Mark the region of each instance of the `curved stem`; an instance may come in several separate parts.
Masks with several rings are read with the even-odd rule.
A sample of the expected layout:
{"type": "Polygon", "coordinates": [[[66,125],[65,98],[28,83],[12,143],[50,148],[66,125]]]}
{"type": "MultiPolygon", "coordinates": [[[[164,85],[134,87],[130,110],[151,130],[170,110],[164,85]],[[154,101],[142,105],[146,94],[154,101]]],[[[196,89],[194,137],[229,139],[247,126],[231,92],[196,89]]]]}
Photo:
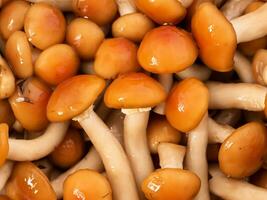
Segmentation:
{"type": "Polygon", "coordinates": [[[120,15],[121,16],[123,16],[129,14],[134,13],[136,12],[136,8],[134,3],[130,0],[116,0],[116,4],[117,3],[120,15]]]}
{"type": "Polygon", "coordinates": [[[29,2],[36,3],[40,2],[44,2],[52,5],[58,8],[63,11],[70,11],[74,10],[72,8],[72,4],[73,0],[26,0],[29,2]]]}
{"type": "Polygon", "coordinates": [[[13,162],[11,161],[6,161],[4,165],[1,167],[0,168],[0,192],[3,189],[12,171],[13,167],[13,162]]]}
{"type": "Polygon", "coordinates": [[[182,79],[194,77],[202,81],[206,81],[208,80],[210,76],[212,71],[208,68],[205,66],[197,64],[193,64],[193,65],[180,72],[177,72],[176,75],[180,78],[182,79]]]}

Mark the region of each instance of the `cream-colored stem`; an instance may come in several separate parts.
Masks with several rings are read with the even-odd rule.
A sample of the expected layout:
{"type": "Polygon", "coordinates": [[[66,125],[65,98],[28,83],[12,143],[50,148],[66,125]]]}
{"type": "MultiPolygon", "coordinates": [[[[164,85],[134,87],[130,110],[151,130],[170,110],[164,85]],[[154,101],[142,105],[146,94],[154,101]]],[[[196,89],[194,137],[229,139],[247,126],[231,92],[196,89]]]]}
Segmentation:
{"type": "MultiPolygon", "coordinates": [[[[171,74],[160,74],[159,77],[159,81],[164,88],[167,93],[169,93],[169,91],[170,91],[173,84],[173,75],[171,74]]],[[[165,102],[163,102],[161,103],[153,109],[154,112],[161,115],[165,115],[165,102]]]]}
{"type": "Polygon", "coordinates": [[[200,190],[198,194],[195,198],[195,200],[208,200],[210,199],[208,183],[208,165],[206,157],[206,150],[208,142],[208,114],[206,113],[205,115],[198,126],[194,129],[188,133],[188,140],[186,158],[186,165],[187,169],[195,173],[200,178],[201,182],[201,186],[200,190]]]}
{"type": "Polygon", "coordinates": [[[136,8],[135,5],[132,0],[116,0],[117,5],[118,5],[120,16],[123,16],[129,14],[134,13],[136,12],[136,8]]]}
{"type": "Polygon", "coordinates": [[[205,66],[197,64],[193,64],[193,65],[180,72],[177,72],[176,75],[180,78],[182,79],[194,77],[202,81],[207,81],[209,78],[211,74],[211,70],[205,66]]]}
{"type": "Polygon", "coordinates": [[[4,165],[0,167],[0,192],[3,189],[12,171],[13,167],[13,162],[11,161],[6,161],[4,165]]]}
{"type": "Polygon", "coordinates": [[[144,195],[141,190],[141,185],[144,179],[151,174],[154,170],[154,168],[147,141],[147,132],[146,132],[149,116],[150,111],[137,111],[132,113],[126,114],[124,121],[124,141],[125,149],[133,171],[138,188],[140,199],[145,199],[144,195]]]}
{"type": "Polygon", "coordinates": [[[9,139],[9,148],[8,159],[18,161],[31,161],[40,159],[46,156],[52,152],[56,146],[58,146],[63,139],[68,128],[69,124],[69,122],[61,122],[59,123],[51,123],[47,128],[43,135],[35,139],[29,140],[13,139],[9,139]]]}
{"type": "Polygon", "coordinates": [[[160,163],[160,165],[162,169],[167,168],[183,169],[183,161],[185,156],[186,150],[187,149],[183,146],[175,144],[169,143],[160,143],[158,146],[158,152],[160,163]]]}
{"type": "Polygon", "coordinates": [[[267,3],[265,3],[265,4],[256,10],[252,12],[232,20],[231,21],[232,24],[236,33],[238,43],[250,41],[265,36],[267,33],[267,3]]]}
{"type": "Polygon", "coordinates": [[[131,170],[130,164],[126,155],[122,147],[118,141],[103,121],[97,116],[92,107],[91,107],[79,116],[73,120],[78,120],[80,124],[83,128],[89,137],[92,143],[98,152],[104,164],[112,189],[114,195],[114,199],[119,200],[139,200],[136,186],[133,174],[131,170]]]}
{"type": "Polygon", "coordinates": [[[265,99],[267,91],[267,88],[257,84],[245,83],[225,83],[213,82],[209,82],[206,84],[209,90],[210,97],[209,106],[210,109],[228,109],[232,108],[241,109],[252,111],[260,111],[264,110],[265,106],[265,99]]]}
{"type": "Polygon", "coordinates": [[[241,118],[241,114],[242,114],[241,110],[235,109],[228,109],[224,110],[220,111],[221,112],[214,117],[214,118],[217,123],[226,125],[235,126],[240,119],[241,118]]]}
{"type": "Polygon", "coordinates": [[[52,5],[59,8],[60,10],[65,11],[71,11],[73,10],[72,5],[73,0],[26,0],[33,3],[44,2],[52,5]]]}

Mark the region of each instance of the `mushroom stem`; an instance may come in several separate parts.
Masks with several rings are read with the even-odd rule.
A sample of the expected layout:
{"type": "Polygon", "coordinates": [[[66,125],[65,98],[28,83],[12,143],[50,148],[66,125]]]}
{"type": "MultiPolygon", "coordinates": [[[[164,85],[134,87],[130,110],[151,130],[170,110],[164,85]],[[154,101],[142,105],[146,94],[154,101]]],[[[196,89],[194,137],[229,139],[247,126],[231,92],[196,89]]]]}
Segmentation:
{"type": "Polygon", "coordinates": [[[221,110],[219,114],[214,117],[216,118],[214,118],[217,123],[222,124],[226,124],[231,126],[235,126],[240,119],[241,117],[241,110],[235,109],[228,109],[226,110],[221,110]]]}
{"type": "Polygon", "coordinates": [[[121,16],[123,16],[129,14],[134,13],[136,12],[136,8],[134,4],[131,0],[116,0],[116,4],[117,3],[120,15],[121,16]]]}
{"type": "Polygon", "coordinates": [[[234,108],[247,110],[252,111],[260,111],[264,110],[265,106],[265,99],[267,91],[267,88],[264,87],[257,84],[247,83],[225,83],[213,82],[209,82],[206,84],[209,90],[210,97],[209,106],[210,109],[227,109],[234,108]]]}
{"type": "Polygon", "coordinates": [[[36,3],[40,2],[44,2],[52,5],[58,8],[63,11],[72,11],[73,9],[72,5],[73,1],[71,0],[26,0],[29,2],[36,3]]]}
{"type": "Polygon", "coordinates": [[[199,124],[196,128],[189,132],[188,137],[188,144],[186,158],[186,167],[191,171],[195,173],[201,180],[201,186],[200,190],[198,194],[195,198],[195,200],[209,200],[210,198],[209,194],[208,181],[208,165],[206,157],[206,150],[208,142],[208,114],[206,113],[203,118],[199,124]]]}
{"type": "Polygon", "coordinates": [[[58,146],[63,139],[68,128],[69,124],[69,122],[63,122],[61,123],[51,123],[46,130],[43,135],[35,139],[29,140],[13,139],[9,139],[9,148],[8,159],[18,161],[28,161],[37,160],[46,156],[52,152],[56,146],[58,146]]]}
{"type": "Polygon", "coordinates": [[[3,189],[12,171],[13,167],[13,162],[11,161],[6,161],[4,165],[0,167],[0,192],[3,189]]]}
{"type": "Polygon", "coordinates": [[[89,137],[91,141],[100,155],[104,164],[109,180],[111,184],[115,200],[138,200],[138,195],[135,183],[134,178],[129,162],[125,153],[122,147],[118,141],[106,125],[96,114],[93,110],[92,106],[87,110],[80,115],[74,118],[74,120],[77,120],[83,128],[89,137]]]}
{"type": "Polygon", "coordinates": [[[183,169],[183,162],[186,151],[186,148],[183,146],[175,144],[169,143],[160,143],[158,147],[158,152],[160,161],[160,165],[162,169],[166,168],[170,168],[183,169]]]}
{"type": "Polygon", "coordinates": [[[184,79],[194,77],[202,81],[207,81],[209,78],[211,74],[211,70],[205,66],[197,64],[193,64],[193,65],[189,67],[182,71],[176,73],[176,74],[179,78],[184,79]]]}

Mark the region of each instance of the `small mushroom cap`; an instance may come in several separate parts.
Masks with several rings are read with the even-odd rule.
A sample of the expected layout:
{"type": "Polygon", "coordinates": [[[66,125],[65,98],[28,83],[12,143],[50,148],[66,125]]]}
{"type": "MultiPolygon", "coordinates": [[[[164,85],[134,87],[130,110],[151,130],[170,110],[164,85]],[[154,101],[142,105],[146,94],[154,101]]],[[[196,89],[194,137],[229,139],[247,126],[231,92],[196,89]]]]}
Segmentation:
{"type": "Polygon", "coordinates": [[[191,26],[192,31],[194,38],[195,38],[200,49],[200,57],[205,64],[212,69],[216,71],[223,72],[231,71],[233,66],[233,59],[236,48],[237,42],[236,35],[234,30],[231,24],[225,17],[218,9],[215,5],[210,2],[205,2],[200,5],[197,9],[192,19],[191,26]]]}
{"type": "Polygon", "coordinates": [[[141,42],[146,33],[155,27],[155,25],[152,20],[145,15],[141,13],[132,13],[119,17],[112,25],[112,33],[114,37],[123,37],[135,42],[141,42]]]}
{"type": "Polygon", "coordinates": [[[9,198],[5,195],[0,195],[0,200],[12,200],[9,198]]]}
{"type": "Polygon", "coordinates": [[[66,22],[64,17],[61,11],[57,8],[49,4],[43,3],[34,3],[30,8],[25,16],[24,29],[27,35],[28,39],[32,44],[38,48],[43,50],[55,44],[63,42],[65,36],[66,26],[66,22]]]}
{"type": "Polygon", "coordinates": [[[0,167],[4,164],[8,154],[9,148],[8,137],[9,139],[9,128],[7,124],[3,123],[1,123],[0,126],[0,167]]]}
{"type": "Polygon", "coordinates": [[[152,117],[149,121],[147,129],[147,133],[148,143],[150,150],[151,153],[155,153],[155,155],[158,151],[158,145],[163,142],[172,143],[178,144],[180,142],[181,138],[181,133],[170,125],[170,123],[165,119],[167,118],[160,116],[156,116],[158,117],[152,117]]]}
{"type": "Polygon", "coordinates": [[[48,48],[41,53],[38,57],[35,63],[35,74],[47,83],[51,85],[57,85],[67,79],[73,76],[77,73],[79,66],[79,60],[78,56],[75,51],[72,47],[66,44],[57,44],[48,48]]]}
{"type": "Polygon", "coordinates": [[[207,88],[202,82],[195,78],[188,78],[178,83],[171,91],[167,99],[166,104],[165,110],[166,116],[170,124],[178,130],[183,132],[187,132],[195,128],[200,122],[204,115],[208,109],[209,93],[207,88]]]}
{"type": "Polygon", "coordinates": [[[99,25],[102,26],[111,23],[116,16],[117,12],[117,5],[115,1],[116,0],[73,0],[73,4],[74,12],[80,16],[86,18],[93,21],[99,25]]]}
{"type": "Polygon", "coordinates": [[[138,60],[141,66],[146,70],[153,73],[174,73],[183,70],[188,67],[194,63],[197,57],[198,53],[197,47],[190,34],[182,29],[177,28],[173,26],[161,26],[152,30],[147,33],[142,41],[138,51],[138,60]]]}
{"type": "Polygon", "coordinates": [[[251,122],[237,129],[225,140],[221,146],[219,153],[219,165],[222,172],[231,177],[237,178],[241,178],[249,176],[255,173],[259,169],[263,162],[263,158],[266,154],[267,138],[267,131],[264,125],[258,122],[251,122]]]}
{"type": "Polygon", "coordinates": [[[27,37],[25,33],[21,31],[16,31],[9,37],[6,43],[5,48],[5,55],[7,60],[11,65],[13,71],[16,77],[23,79],[25,79],[32,76],[33,72],[33,65],[32,58],[31,47],[28,41],[27,37]]]}
{"type": "Polygon", "coordinates": [[[30,4],[26,1],[18,0],[14,0],[16,1],[12,1],[6,5],[1,9],[0,16],[0,32],[4,39],[8,39],[10,35],[14,32],[22,29],[24,25],[24,21],[25,15],[30,7],[30,4]]]}
{"type": "Polygon", "coordinates": [[[7,126],[12,126],[15,121],[15,117],[13,113],[12,109],[8,101],[9,100],[0,100],[0,123],[5,123],[9,125],[7,126]]]}
{"type": "Polygon", "coordinates": [[[7,64],[6,62],[0,54],[0,99],[4,99],[7,98],[12,95],[15,90],[15,78],[11,70],[7,64]]]}
{"type": "Polygon", "coordinates": [[[111,38],[113,39],[108,39],[104,40],[97,51],[95,58],[94,65],[94,69],[95,73],[102,77],[106,79],[116,78],[116,76],[127,72],[134,72],[138,70],[139,70],[139,65],[137,59],[137,47],[134,43],[127,39],[123,38],[111,38]]]}
{"type": "Polygon", "coordinates": [[[189,171],[180,169],[171,169],[165,168],[167,169],[159,169],[152,173],[143,181],[142,186],[142,190],[148,200],[190,200],[194,198],[197,194],[200,188],[201,183],[199,177],[193,173],[189,171]]]}
{"type": "Polygon", "coordinates": [[[81,18],[77,18],[73,20],[72,20],[70,24],[68,25],[67,30],[66,37],[67,43],[74,47],[77,52],[82,59],[91,59],[94,57],[97,50],[101,43],[104,39],[105,37],[104,33],[100,27],[98,25],[91,21],[87,19],[81,18]]]}
{"type": "Polygon", "coordinates": [[[135,3],[138,9],[148,16],[153,20],[159,24],[163,25],[164,24],[168,24],[173,25],[178,23],[183,20],[186,14],[186,10],[179,1],[175,0],[152,0],[154,1],[148,0],[135,0],[135,3]]]}
{"type": "Polygon", "coordinates": [[[105,87],[105,81],[99,77],[94,75],[77,75],[59,84],[54,91],[51,96],[48,103],[47,108],[47,116],[50,121],[57,122],[69,120],[85,111],[89,106],[91,106],[105,87]]]}
{"type": "Polygon", "coordinates": [[[267,81],[267,50],[263,49],[261,49],[257,51],[253,58],[252,65],[253,73],[255,80],[259,83],[263,85],[266,85],[267,81]]]}
{"type": "Polygon", "coordinates": [[[30,162],[19,162],[17,163],[16,163],[10,178],[9,179],[6,185],[6,194],[9,198],[19,200],[29,199],[40,200],[57,200],[56,195],[50,184],[48,179],[43,173],[40,169],[30,162]]]}
{"type": "Polygon", "coordinates": [[[255,173],[255,174],[250,177],[250,182],[255,185],[263,188],[267,189],[267,170],[265,169],[260,169],[260,170],[255,173]]]}
{"type": "Polygon", "coordinates": [[[84,170],[79,170],[67,177],[67,178],[64,183],[63,188],[64,186],[64,192],[63,196],[64,200],[74,200],[82,198],[83,199],[98,200],[103,199],[108,200],[112,200],[112,192],[111,187],[108,181],[104,176],[97,172],[92,170],[82,169],[84,170]]]}
{"type": "Polygon", "coordinates": [[[159,82],[158,82],[144,73],[129,73],[120,76],[112,82],[105,92],[104,99],[105,104],[109,107],[118,109],[125,108],[140,108],[153,107],[164,101],[166,97],[166,93],[164,89],[159,82]]]}

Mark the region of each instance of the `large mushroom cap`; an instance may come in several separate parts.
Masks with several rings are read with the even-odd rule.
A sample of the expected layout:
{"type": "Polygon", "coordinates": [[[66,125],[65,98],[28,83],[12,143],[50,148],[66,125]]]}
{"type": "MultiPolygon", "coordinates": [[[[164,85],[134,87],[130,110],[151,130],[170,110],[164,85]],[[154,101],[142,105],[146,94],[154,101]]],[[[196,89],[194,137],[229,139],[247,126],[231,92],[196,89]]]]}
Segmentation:
{"type": "Polygon", "coordinates": [[[179,83],[173,88],[168,97],[166,103],[166,116],[171,125],[177,129],[183,132],[187,132],[195,128],[200,122],[206,112],[207,112],[208,108],[209,95],[208,90],[202,82],[197,79],[193,78],[185,79],[179,83]]]}
{"type": "Polygon", "coordinates": [[[189,171],[180,169],[170,169],[166,168],[166,169],[157,170],[145,179],[142,185],[142,189],[145,194],[146,198],[149,200],[190,200],[194,198],[197,194],[200,188],[201,183],[199,178],[193,173],[189,171]]]}
{"type": "Polygon", "coordinates": [[[7,124],[3,123],[1,123],[0,126],[0,167],[4,164],[8,154],[9,148],[8,137],[9,139],[9,128],[7,124]]]}
{"type": "Polygon", "coordinates": [[[105,86],[105,81],[97,76],[93,75],[77,75],[65,81],[58,85],[52,94],[49,100],[47,107],[47,116],[50,121],[56,121],[54,122],[64,121],[72,118],[86,110],[90,105],[92,105],[100,93],[101,93],[105,86]]]}
{"type": "Polygon", "coordinates": [[[138,51],[138,60],[141,66],[146,70],[153,73],[174,73],[180,71],[193,64],[197,57],[198,53],[196,45],[192,38],[190,34],[183,30],[179,28],[172,26],[162,26],[152,30],[147,33],[142,41],[138,51]]]}
{"type": "Polygon", "coordinates": [[[120,109],[121,108],[140,108],[153,107],[164,101],[166,97],[166,93],[163,87],[157,81],[143,73],[129,73],[120,76],[112,82],[105,92],[104,99],[105,103],[108,107],[120,109]]]}
{"type": "Polygon", "coordinates": [[[232,70],[234,53],[235,53],[237,41],[236,37],[235,32],[231,24],[217,8],[216,6],[209,2],[201,4],[197,9],[192,19],[191,26],[193,35],[196,40],[198,45],[200,49],[200,56],[203,62],[209,67],[217,71],[224,72],[232,70]]]}
{"type": "Polygon", "coordinates": [[[102,175],[92,170],[78,170],[67,178],[64,183],[64,200],[88,199],[93,200],[98,200],[103,199],[108,200],[112,200],[112,192],[111,187],[107,179],[102,175]]]}
{"type": "Polygon", "coordinates": [[[220,168],[222,172],[229,176],[236,178],[241,178],[249,176],[256,172],[259,169],[263,162],[263,158],[266,154],[267,135],[267,131],[264,125],[258,122],[251,122],[237,129],[225,140],[221,146],[219,153],[219,162],[220,168]]]}
{"type": "Polygon", "coordinates": [[[19,200],[29,199],[40,200],[57,200],[56,195],[50,184],[48,179],[39,168],[30,162],[20,162],[15,165],[12,174],[8,181],[6,185],[6,194],[9,198],[19,200]]]}

